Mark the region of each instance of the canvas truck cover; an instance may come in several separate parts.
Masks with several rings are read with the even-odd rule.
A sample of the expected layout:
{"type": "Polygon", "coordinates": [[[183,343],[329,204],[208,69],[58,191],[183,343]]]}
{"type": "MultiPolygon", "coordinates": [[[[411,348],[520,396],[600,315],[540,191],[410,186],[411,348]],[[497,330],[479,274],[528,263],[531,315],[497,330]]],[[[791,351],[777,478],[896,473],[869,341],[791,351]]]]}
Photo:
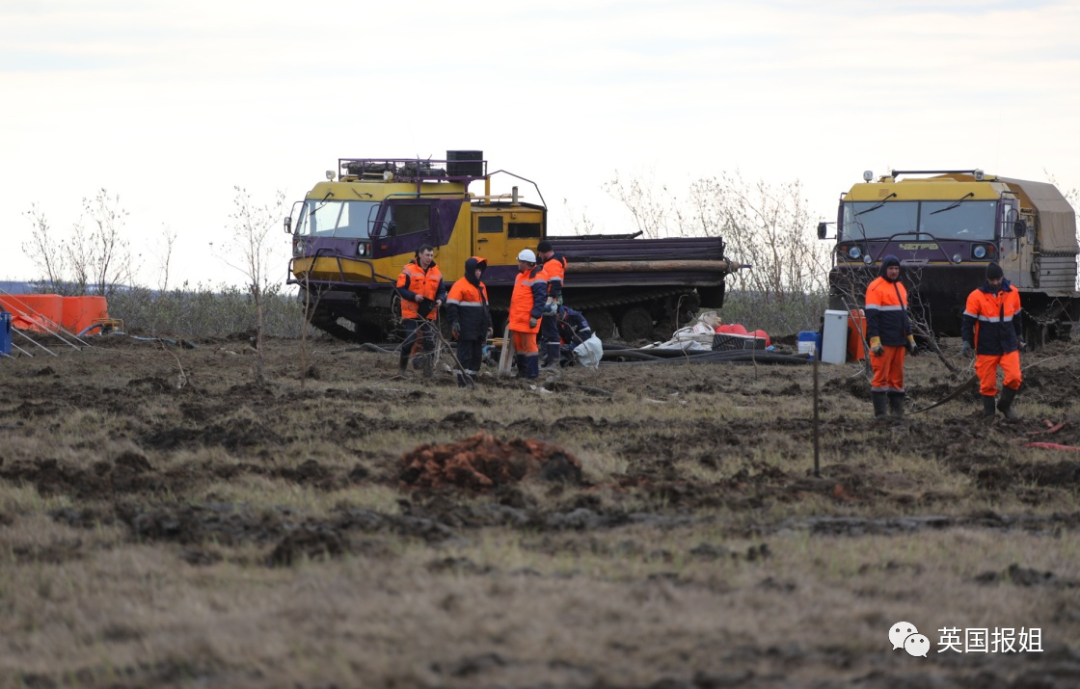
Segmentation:
{"type": "Polygon", "coordinates": [[[1002,177],[996,179],[1005,183],[1019,195],[1024,205],[1029,205],[1038,211],[1039,225],[1039,243],[1042,251],[1053,252],[1078,253],[1075,211],[1054,184],[1002,177]]]}

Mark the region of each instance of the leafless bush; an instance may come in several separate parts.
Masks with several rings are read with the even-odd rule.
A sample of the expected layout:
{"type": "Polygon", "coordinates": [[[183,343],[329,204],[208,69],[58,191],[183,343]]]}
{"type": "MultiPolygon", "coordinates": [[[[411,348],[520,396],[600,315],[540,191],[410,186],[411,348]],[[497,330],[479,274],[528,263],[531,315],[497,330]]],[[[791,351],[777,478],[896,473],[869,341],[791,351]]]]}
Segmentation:
{"type": "Polygon", "coordinates": [[[21,246],[24,252],[45,275],[41,283],[43,289],[60,294],[76,296],[90,294],[109,296],[119,285],[131,283],[137,270],[136,257],[132,255],[129,242],[123,232],[128,212],[121,207],[118,195],[111,196],[106,189],[100,189],[93,199],[83,199],[81,216],[73,225],[67,237],[61,237],[54,234],[44,213],[34,204],[27,213],[32,225],[30,239],[21,246]]]}
{"type": "Polygon", "coordinates": [[[246,189],[236,186],[234,190],[234,210],[230,217],[233,222],[230,232],[223,241],[217,245],[211,244],[216,255],[227,265],[243,274],[247,281],[247,287],[253,299],[256,313],[256,348],[257,352],[256,379],[259,384],[265,383],[263,348],[264,318],[264,297],[272,288],[269,276],[272,270],[273,247],[270,238],[277,235],[278,223],[285,213],[285,195],[279,190],[269,203],[255,203],[246,189]]]}
{"type": "Polygon", "coordinates": [[[168,290],[173,254],[178,235],[175,229],[163,224],[159,238],[153,252],[156,259],[159,275],[159,282],[158,289],[163,292],[168,290]]]}
{"type": "Polygon", "coordinates": [[[676,207],[675,198],[670,193],[666,185],[660,185],[658,194],[653,191],[656,187],[651,180],[645,180],[635,176],[625,181],[616,170],[614,179],[602,186],[613,197],[624,204],[634,219],[637,229],[648,238],[670,236],[670,225],[669,220],[672,216],[672,209],[676,207]]]}
{"type": "Polygon", "coordinates": [[[829,249],[817,239],[801,184],[798,180],[778,185],[764,181],[748,182],[738,173],[723,172],[720,176],[700,179],[691,184],[685,200],[680,200],[665,186],[656,186],[637,178],[625,179],[617,175],[604,188],[627,207],[640,230],[650,237],[721,236],[725,240],[727,256],[737,262],[752,265],[752,269],[740,271],[729,278],[729,285],[761,320],[772,321],[782,329],[816,323],[823,309],[810,313],[801,310],[824,304],[830,265],[829,249]],[[764,317],[762,310],[776,310],[764,317]],[[653,190],[659,189],[659,199],[653,190]]]}
{"type": "Polygon", "coordinates": [[[32,204],[30,210],[26,212],[32,226],[29,240],[22,244],[23,251],[36,265],[45,276],[37,282],[46,291],[59,294],[68,294],[66,257],[64,242],[54,235],[46,215],[36,204],[32,204]]]}

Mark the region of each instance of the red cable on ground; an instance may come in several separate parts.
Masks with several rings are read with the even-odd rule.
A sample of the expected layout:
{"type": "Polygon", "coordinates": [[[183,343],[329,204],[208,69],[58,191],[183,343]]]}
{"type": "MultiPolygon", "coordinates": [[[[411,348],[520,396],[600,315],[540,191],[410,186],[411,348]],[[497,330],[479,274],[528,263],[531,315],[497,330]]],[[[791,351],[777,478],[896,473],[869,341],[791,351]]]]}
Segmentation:
{"type": "Polygon", "coordinates": [[[1023,447],[1028,448],[1050,449],[1076,452],[1080,452],[1080,447],[1063,445],[1054,443],[1040,442],[1032,442],[1024,445],[1023,447]]]}

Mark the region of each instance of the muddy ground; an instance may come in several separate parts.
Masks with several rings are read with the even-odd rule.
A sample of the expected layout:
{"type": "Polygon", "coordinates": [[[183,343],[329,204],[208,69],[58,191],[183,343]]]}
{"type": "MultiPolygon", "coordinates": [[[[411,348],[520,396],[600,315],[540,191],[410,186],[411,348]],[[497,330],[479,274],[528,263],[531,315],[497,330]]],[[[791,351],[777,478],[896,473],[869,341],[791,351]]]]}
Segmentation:
{"type": "Polygon", "coordinates": [[[868,383],[859,364],[819,367],[818,475],[815,471],[812,365],[604,364],[598,372],[572,368],[534,384],[483,373],[475,390],[459,390],[442,360],[432,381],[415,371],[396,379],[395,357],[326,340],[266,342],[263,385],[256,384],[256,357],[247,334],[217,341],[157,342],[110,335],[79,351],[50,341],[52,351],[0,362],[0,686],[565,687],[1080,687],[1080,345],[1057,342],[1025,356],[1020,422],[983,421],[976,392],[920,414],[972,375],[953,342],[942,343],[956,374],[927,352],[909,362],[907,418],[885,423],[871,421],[868,383]],[[1040,630],[1025,652],[946,648],[947,628],[969,631],[1040,630]],[[893,649],[888,629],[901,620],[914,624],[931,642],[926,658],[893,649]]]}

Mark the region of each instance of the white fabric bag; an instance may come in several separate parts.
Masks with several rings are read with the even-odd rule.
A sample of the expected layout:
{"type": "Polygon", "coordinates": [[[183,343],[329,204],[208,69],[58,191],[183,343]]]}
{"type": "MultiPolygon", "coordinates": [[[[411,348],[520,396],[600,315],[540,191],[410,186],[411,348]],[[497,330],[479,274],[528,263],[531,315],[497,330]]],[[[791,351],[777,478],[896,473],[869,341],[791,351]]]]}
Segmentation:
{"type": "Polygon", "coordinates": [[[603,348],[601,340],[594,334],[587,340],[573,349],[573,354],[577,363],[588,368],[597,369],[603,355],[603,348]]]}

